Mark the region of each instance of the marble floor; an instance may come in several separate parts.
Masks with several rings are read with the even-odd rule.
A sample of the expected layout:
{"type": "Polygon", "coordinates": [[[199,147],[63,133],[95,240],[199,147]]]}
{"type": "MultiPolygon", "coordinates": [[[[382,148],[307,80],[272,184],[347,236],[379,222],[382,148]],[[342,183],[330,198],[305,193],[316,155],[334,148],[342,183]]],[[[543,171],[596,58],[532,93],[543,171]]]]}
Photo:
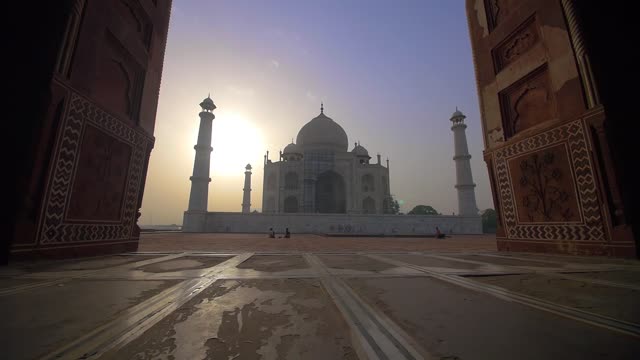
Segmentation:
{"type": "Polygon", "coordinates": [[[153,248],[147,235],[139,252],[75,260],[13,264],[0,270],[0,312],[4,320],[0,326],[3,359],[407,359],[636,359],[640,352],[640,262],[632,260],[498,252],[488,247],[450,245],[449,250],[441,240],[433,248],[396,238],[394,244],[359,248],[350,239],[341,250],[337,245],[293,247],[284,242],[277,246],[254,244],[254,250],[244,245],[235,250],[206,245],[182,250],[163,245],[153,248]]]}

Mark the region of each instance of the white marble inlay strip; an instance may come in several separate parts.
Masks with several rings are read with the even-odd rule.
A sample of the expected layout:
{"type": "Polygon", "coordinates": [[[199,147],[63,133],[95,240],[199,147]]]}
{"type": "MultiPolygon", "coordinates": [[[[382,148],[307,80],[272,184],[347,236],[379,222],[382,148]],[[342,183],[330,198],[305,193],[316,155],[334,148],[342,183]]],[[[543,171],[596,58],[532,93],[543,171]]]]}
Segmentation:
{"type": "Polygon", "coordinates": [[[584,277],[574,275],[575,273],[570,274],[558,272],[541,272],[537,274],[553,277],[562,278],[570,280],[589,283],[594,284],[602,285],[612,287],[616,287],[629,289],[633,290],[640,291],[640,286],[632,284],[615,282],[605,280],[595,279],[584,277]]]}
{"type": "Polygon", "coordinates": [[[388,263],[393,265],[410,267],[430,274],[435,278],[469,289],[489,294],[507,301],[514,301],[524,305],[595,326],[638,338],[640,338],[640,324],[636,324],[602,315],[558,304],[526,295],[510,291],[506,289],[496,286],[484,284],[458,276],[452,275],[447,275],[432,271],[427,268],[384,257],[377,255],[368,255],[370,258],[388,263]]]}
{"type": "Polygon", "coordinates": [[[361,299],[350,288],[344,281],[334,276],[325,265],[317,256],[305,253],[304,258],[322,277],[322,283],[354,331],[358,334],[358,338],[366,352],[367,358],[372,359],[424,359],[425,351],[419,352],[417,344],[406,333],[402,332],[395,326],[390,326],[394,323],[384,315],[372,309],[361,299]]]}

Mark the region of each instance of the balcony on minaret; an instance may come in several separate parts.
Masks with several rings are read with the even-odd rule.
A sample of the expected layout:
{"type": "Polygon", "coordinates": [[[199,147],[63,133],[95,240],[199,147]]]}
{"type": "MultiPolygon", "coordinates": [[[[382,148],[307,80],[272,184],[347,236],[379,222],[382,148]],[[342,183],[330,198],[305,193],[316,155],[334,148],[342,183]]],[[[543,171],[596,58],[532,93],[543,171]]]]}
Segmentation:
{"type": "Polygon", "coordinates": [[[456,106],[456,111],[451,115],[450,121],[453,123],[452,130],[457,127],[465,126],[463,127],[466,128],[466,125],[464,124],[464,120],[466,117],[461,111],[460,112],[456,106]]]}
{"type": "Polygon", "coordinates": [[[213,101],[210,97],[210,93],[209,96],[202,101],[199,105],[201,106],[203,112],[210,112],[208,113],[214,112],[212,111],[216,109],[216,106],[213,101]]]}

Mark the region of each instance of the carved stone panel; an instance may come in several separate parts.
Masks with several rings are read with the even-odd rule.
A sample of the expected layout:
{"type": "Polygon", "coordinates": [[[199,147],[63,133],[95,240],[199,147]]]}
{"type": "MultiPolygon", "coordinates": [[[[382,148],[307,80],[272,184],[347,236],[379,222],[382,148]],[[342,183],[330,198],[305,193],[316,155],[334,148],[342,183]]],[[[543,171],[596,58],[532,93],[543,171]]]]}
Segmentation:
{"type": "Polygon", "coordinates": [[[67,214],[67,220],[116,221],[120,220],[122,213],[122,207],[131,154],[131,146],[123,142],[91,125],[87,125],[84,132],[72,191],[67,214]]]}
{"type": "Polygon", "coordinates": [[[519,223],[544,223],[555,222],[559,223],[576,222],[581,221],[577,197],[575,191],[575,183],[572,174],[568,151],[565,144],[560,144],[544,149],[508,160],[509,174],[513,184],[513,190],[516,195],[516,211],[519,223]]]}
{"type": "Polygon", "coordinates": [[[144,176],[145,157],[153,143],[153,138],[140,131],[133,128],[127,123],[112,116],[88,100],[70,90],[70,98],[52,158],[52,166],[38,231],[38,242],[42,245],[95,241],[127,240],[131,238],[135,225],[138,202],[144,176]],[[104,185],[90,189],[87,185],[95,181],[100,181],[104,185]],[[80,217],[89,221],[80,222],[72,217],[80,217]],[[87,217],[86,212],[90,207],[94,207],[87,217]],[[87,130],[83,139],[83,129],[87,130]]]}
{"type": "Polygon", "coordinates": [[[495,69],[496,73],[515,61],[523,54],[533,47],[540,39],[538,26],[534,16],[528,19],[509,36],[493,50],[492,54],[494,59],[495,69]]]}
{"type": "Polygon", "coordinates": [[[494,170],[506,237],[512,239],[588,241],[606,241],[606,231],[598,191],[584,120],[581,119],[567,123],[506,146],[494,152],[494,170]]]}
{"type": "Polygon", "coordinates": [[[144,79],[144,73],[141,67],[133,58],[119,41],[112,34],[107,31],[105,35],[106,39],[104,48],[103,48],[99,57],[95,77],[93,95],[106,109],[117,115],[122,115],[137,122],[144,79]]]}
{"type": "Polygon", "coordinates": [[[134,0],[118,0],[117,9],[120,16],[127,24],[128,28],[136,32],[136,34],[147,50],[149,49],[151,43],[152,25],[148,16],[139,2],[134,0]]]}
{"type": "Polygon", "coordinates": [[[515,134],[556,117],[556,107],[547,67],[545,64],[511,86],[500,92],[499,96],[500,100],[504,132],[507,139],[515,134]]]}

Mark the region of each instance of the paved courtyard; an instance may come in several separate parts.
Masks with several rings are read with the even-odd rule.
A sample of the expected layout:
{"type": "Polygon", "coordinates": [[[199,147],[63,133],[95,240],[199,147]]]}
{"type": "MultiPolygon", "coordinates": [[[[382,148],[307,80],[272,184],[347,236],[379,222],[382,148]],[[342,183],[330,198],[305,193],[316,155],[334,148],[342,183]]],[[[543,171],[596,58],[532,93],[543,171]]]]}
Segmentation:
{"type": "Polygon", "coordinates": [[[442,239],[438,239],[431,237],[390,237],[324,236],[308,234],[293,234],[291,238],[283,238],[283,234],[276,234],[276,239],[269,239],[266,234],[232,234],[204,233],[159,232],[142,234],[139,252],[150,251],[286,251],[310,252],[321,251],[430,251],[434,250],[459,251],[497,251],[495,235],[458,235],[442,239]]]}
{"type": "Polygon", "coordinates": [[[444,239],[422,238],[352,238],[294,234],[292,239],[269,239],[262,235],[224,234],[188,234],[166,232],[143,234],[138,252],[78,260],[16,263],[0,269],[0,284],[2,359],[428,359],[635,359],[640,352],[640,262],[633,260],[497,252],[491,236],[456,236],[444,239]]]}

